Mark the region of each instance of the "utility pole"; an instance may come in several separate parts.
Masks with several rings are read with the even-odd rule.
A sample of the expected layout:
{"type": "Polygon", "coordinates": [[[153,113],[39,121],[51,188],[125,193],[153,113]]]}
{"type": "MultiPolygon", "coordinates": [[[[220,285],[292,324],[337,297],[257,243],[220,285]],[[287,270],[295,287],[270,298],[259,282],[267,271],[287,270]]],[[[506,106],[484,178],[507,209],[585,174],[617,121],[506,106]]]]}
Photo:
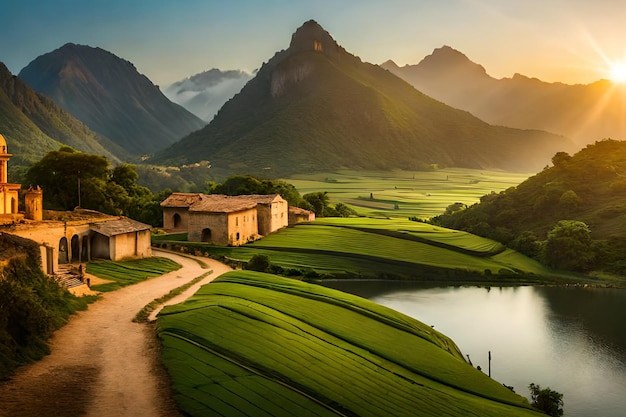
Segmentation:
{"type": "Polygon", "coordinates": [[[488,351],[488,376],[491,377],[491,351],[488,351]]]}

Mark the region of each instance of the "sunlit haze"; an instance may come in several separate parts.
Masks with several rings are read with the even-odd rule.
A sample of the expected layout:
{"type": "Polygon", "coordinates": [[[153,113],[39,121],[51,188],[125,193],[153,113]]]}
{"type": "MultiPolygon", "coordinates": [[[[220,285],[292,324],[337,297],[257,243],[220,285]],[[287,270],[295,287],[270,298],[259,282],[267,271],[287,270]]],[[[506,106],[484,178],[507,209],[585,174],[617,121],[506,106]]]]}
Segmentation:
{"type": "Polygon", "coordinates": [[[475,0],[453,0],[442,2],[411,0],[344,0],[339,3],[330,0],[257,2],[252,0],[217,1],[195,0],[176,2],[161,0],[150,1],[98,0],[88,2],[75,0],[53,2],[28,0],[4,4],[2,12],[0,60],[15,74],[36,57],[70,42],[103,48],[131,62],[156,84],[165,85],[211,68],[254,70],[280,50],[288,47],[291,35],[305,20],[315,19],[347,50],[365,61],[378,64],[392,58],[398,65],[416,64],[436,48],[448,45],[462,52],[496,78],[511,77],[517,73],[553,82],[590,83],[606,77],[622,83],[625,72],[616,65],[607,70],[607,63],[623,59],[626,36],[626,7],[618,0],[539,1],[475,0]]]}

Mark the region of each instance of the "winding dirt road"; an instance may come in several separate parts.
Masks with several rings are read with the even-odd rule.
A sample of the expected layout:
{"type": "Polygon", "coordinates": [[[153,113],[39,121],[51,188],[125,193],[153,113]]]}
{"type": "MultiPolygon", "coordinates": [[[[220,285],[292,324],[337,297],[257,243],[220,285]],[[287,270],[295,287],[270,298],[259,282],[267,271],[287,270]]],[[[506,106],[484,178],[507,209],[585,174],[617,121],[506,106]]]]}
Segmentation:
{"type": "Polygon", "coordinates": [[[0,383],[0,417],[7,417],[90,417],[127,416],[166,417],[179,416],[172,398],[167,374],[160,363],[158,342],[154,334],[154,324],[143,324],[131,322],[138,311],[155,299],[207,272],[213,270],[206,278],[166,304],[172,304],[180,302],[192,295],[199,287],[231,269],[225,265],[207,258],[201,258],[210,268],[204,269],[192,259],[154,249],[155,256],[167,257],[181,264],[182,269],[104,295],[86,310],[71,317],[69,323],[54,334],[50,342],[51,354],[36,363],[21,367],[11,380],[0,383]]]}

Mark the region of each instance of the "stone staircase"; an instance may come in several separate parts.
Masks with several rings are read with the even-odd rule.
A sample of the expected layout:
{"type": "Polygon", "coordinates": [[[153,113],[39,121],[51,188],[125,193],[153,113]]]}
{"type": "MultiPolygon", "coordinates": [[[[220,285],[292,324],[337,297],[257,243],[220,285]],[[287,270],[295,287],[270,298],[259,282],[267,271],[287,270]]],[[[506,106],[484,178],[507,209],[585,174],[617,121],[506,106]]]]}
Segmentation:
{"type": "Polygon", "coordinates": [[[58,270],[54,276],[55,281],[61,286],[70,289],[82,285],[86,285],[80,279],[80,277],[76,271],[75,273],[75,268],[68,264],[59,265],[58,270]]]}

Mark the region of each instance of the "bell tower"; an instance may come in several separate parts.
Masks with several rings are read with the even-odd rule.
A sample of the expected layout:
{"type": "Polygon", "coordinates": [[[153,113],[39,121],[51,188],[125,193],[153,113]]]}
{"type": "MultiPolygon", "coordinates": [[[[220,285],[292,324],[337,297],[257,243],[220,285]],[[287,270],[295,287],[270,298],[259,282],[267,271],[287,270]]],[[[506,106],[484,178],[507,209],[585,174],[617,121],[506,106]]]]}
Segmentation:
{"type": "Polygon", "coordinates": [[[20,186],[19,184],[12,184],[8,182],[8,162],[12,155],[8,153],[7,144],[5,139],[0,133],[0,216],[5,215],[4,217],[10,217],[12,220],[13,216],[18,213],[18,198],[20,186]]]}

